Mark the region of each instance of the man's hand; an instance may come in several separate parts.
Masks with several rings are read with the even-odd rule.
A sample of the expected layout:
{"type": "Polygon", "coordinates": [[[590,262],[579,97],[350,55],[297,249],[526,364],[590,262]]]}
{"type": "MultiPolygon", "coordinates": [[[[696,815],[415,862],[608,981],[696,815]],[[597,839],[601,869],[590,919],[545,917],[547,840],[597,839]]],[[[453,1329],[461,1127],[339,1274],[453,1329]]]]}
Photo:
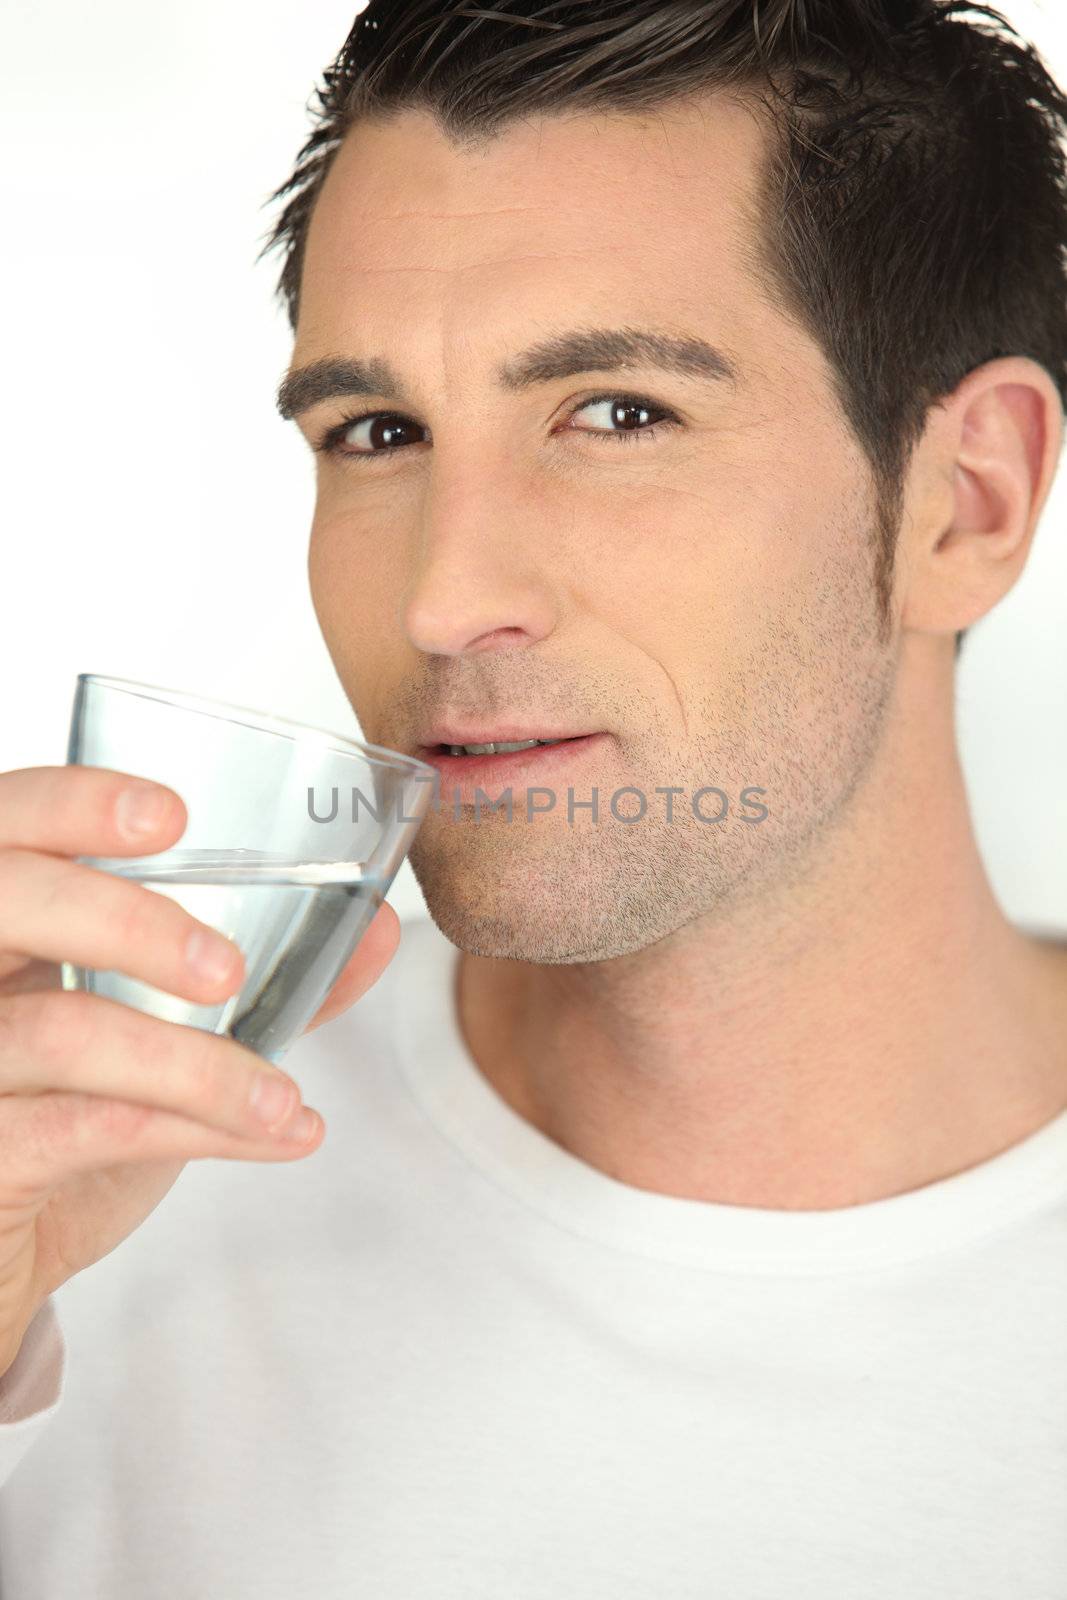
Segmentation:
{"type": "MultiPolygon", "coordinates": [[[[133,882],[69,859],[75,856],[141,856],[173,846],[187,824],[185,806],[174,791],[111,770],[71,765],[0,772],[0,1375],[11,1365],[37,1309],[58,1286],[114,1249],[153,1211],[190,1159],[293,1160],[316,1149],[324,1132],[321,1119],[301,1107],[298,1085],[285,1073],[235,1041],[148,1015],[102,996],[61,989],[60,962],[120,972],[200,1004],[218,1003],[239,988],[245,970],[240,950],[167,897],[133,882]],[[198,962],[211,949],[229,957],[222,977],[198,962]],[[157,815],[134,812],[136,797],[157,798],[157,815]]],[[[399,945],[399,919],[383,904],[312,1022],[317,1027],[350,1006],[379,978],[399,945]]]]}

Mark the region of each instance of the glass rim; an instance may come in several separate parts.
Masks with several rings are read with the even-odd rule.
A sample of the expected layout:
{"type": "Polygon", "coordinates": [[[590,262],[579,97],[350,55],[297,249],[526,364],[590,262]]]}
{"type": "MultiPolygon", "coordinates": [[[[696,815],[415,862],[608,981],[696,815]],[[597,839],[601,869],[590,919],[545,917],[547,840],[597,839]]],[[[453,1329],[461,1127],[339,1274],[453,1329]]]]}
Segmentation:
{"type": "Polygon", "coordinates": [[[92,673],[79,673],[77,684],[104,688],[232,723],[238,726],[331,749],[339,754],[362,758],[376,765],[400,770],[412,776],[423,773],[434,780],[438,774],[433,766],[417,758],[341,734],[277,715],[188,692],[111,676],[92,673]]]}

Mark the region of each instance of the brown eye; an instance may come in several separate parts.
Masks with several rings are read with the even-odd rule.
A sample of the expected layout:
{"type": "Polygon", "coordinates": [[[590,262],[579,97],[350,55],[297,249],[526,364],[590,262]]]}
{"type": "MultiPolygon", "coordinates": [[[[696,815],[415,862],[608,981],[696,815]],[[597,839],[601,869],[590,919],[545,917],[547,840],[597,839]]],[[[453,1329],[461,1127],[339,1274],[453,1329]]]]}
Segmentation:
{"type": "Polygon", "coordinates": [[[623,394],[600,394],[587,399],[571,413],[565,431],[583,434],[596,442],[611,440],[623,443],[639,443],[657,438],[663,430],[678,425],[678,418],[669,409],[642,397],[623,394]],[[583,413],[598,412],[601,425],[593,427],[576,427],[574,419],[583,413]]]}
{"type": "Polygon", "coordinates": [[[412,442],[419,442],[417,436],[424,431],[409,419],[390,413],[371,413],[360,417],[348,419],[329,431],[319,447],[322,452],[353,456],[385,453],[412,442]]]}

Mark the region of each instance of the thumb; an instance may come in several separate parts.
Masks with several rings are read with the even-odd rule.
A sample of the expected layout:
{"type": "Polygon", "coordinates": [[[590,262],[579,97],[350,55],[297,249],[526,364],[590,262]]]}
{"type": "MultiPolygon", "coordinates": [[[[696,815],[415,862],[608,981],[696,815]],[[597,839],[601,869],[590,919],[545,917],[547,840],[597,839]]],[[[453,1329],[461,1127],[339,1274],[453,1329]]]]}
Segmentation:
{"type": "Polygon", "coordinates": [[[305,1028],[306,1033],[344,1012],[378,980],[394,956],[399,945],[401,927],[398,915],[387,902],[383,902],[362,937],[355,951],[338,976],[319,1009],[305,1028]]]}

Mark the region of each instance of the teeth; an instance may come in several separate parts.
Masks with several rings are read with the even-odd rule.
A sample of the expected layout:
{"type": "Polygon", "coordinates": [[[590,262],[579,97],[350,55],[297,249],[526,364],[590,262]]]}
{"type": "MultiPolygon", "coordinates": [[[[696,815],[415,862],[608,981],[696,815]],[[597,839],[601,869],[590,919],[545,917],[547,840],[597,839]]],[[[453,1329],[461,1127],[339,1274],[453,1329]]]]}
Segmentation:
{"type": "Polygon", "coordinates": [[[532,739],[524,741],[510,742],[491,742],[486,744],[452,745],[448,747],[450,755],[456,756],[467,754],[479,755],[483,754],[506,753],[528,749],[540,745],[554,743],[558,741],[532,739]]]}

